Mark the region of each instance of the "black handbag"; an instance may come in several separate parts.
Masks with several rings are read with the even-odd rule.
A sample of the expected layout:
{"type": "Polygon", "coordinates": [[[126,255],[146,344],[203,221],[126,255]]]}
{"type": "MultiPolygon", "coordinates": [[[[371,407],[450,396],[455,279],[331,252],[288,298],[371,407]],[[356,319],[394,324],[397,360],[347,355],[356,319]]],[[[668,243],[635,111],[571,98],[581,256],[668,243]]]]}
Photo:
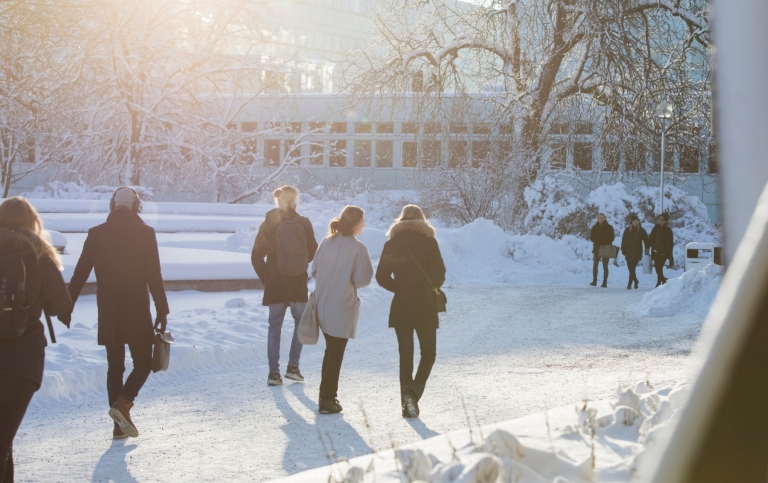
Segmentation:
{"type": "Polygon", "coordinates": [[[435,295],[435,304],[438,312],[447,312],[447,298],[444,292],[439,288],[435,286],[429,276],[419,263],[415,257],[410,250],[406,246],[406,250],[416,265],[422,273],[435,295]]]}

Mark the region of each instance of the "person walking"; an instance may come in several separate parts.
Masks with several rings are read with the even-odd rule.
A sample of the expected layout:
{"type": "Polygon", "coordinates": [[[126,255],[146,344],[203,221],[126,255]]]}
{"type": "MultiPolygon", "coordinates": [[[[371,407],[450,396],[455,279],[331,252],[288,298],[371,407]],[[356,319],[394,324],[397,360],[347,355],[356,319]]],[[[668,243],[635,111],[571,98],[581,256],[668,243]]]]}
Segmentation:
{"type": "Polygon", "coordinates": [[[669,214],[665,212],[659,215],[658,222],[651,231],[649,238],[648,245],[652,252],[652,258],[657,275],[657,282],[656,287],[666,283],[667,279],[663,274],[664,263],[669,260],[670,269],[674,262],[673,255],[674,237],[672,229],[668,226],[669,214]]]}
{"type": "Polygon", "coordinates": [[[609,258],[599,256],[600,247],[606,245],[611,245],[615,237],[614,229],[606,220],[605,214],[599,213],[597,217],[597,221],[590,231],[590,239],[593,243],[593,279],[590,285],[595,287],[597,283],[599,261],[602,259],[603,271],[603,281],[601,287],[606,288],[609,273],[608,266],[609,258]]]}
{"type": "Polygon", "coordinates": [[[307,218],[298,214],[297,209],[298,190],[292,186],[286,185],[274,190],[273,195],[277,208],[270,210],[259,228],[254,244],[251,257],[253,267],[258,277],[264,286],[262,305],[269,307],[268,324],[268,347],[267,351],[269,370],[267,381],[268,386],[282,385],[283,381],[280,375],[279,363],[281,332],[286,311],[290,308],[291,314],[295,322],[285,377],[298,382],[303,382],[304,378],[299,369],[299,361],[303,345],[299,342],[297,329],[308,298],[307,280],[309,263],[313,260],[318,246],[311,223],[307,218]]]}
{"type": "Polygon", "coordinates": [[[446,270],[435,235],[435,230],[426,219],[421,208],[415,205],[406,205],[387,232],[388,239],[383,248],[376,274],[377,284],[394,293],[389,315],[389,327],[395,328],[399,352],[399,372],[402,415],[407,418],[419,417],[419,404],[436,357],[436,336],[439,320],[433,289],[426,280],[419,266],[427,273],[433,286],[439,288],[444,283],[446,270]],[[414,357],[414,330],[418,338],[420,349],[420,359],[415,376],[413,375],[414,357]]]}
{"type": "Polygon", "coordinates": [[[33,395],[42,385],[46,342],[43,326],[40,320],[43,310],[50,316],[65,313],[71,310],[72,304],[60,271],[62,267],[57,252],[48,241],[38,214],[25,198],[11,197],[0,204],[0,300],[3,304],[0,332],[0,483],[14,483],[14,468],[12,444],[33,395]]]}
{"type": "Polygon", "coordinates": [[[648,234],[640,224],[639,217],[633,213],[629,217],[630,221],[630,225],[624,230],[621,245],[621,251],[626,260],[629,273],[629,277],[627,289],[631,289],[633,281],[635,290],[640,285],[636,273],[636,268],[641,259],[644,252],[644,246],[647,250],[648,244],[648,234]]]}
{"type": "MultiPolygon", "coordinates": [[[[159,254],[155,230],[146,224],[139,216],[143,205],[138,194],[132,187],[124,186],[116,189],[110,201],[110,212],[105,222],[89,230],[68,288],[72,300],[75,304],[93,269],[98,287],[96,297],[98,312],[98,344],[105,346],[108,365],[107,374],[107,391],[110,408],[108,413],[114,421],[113,438],[137,437],[140,433],[129,415],[136,398],[151,372],[154,335],[149,296],[151,292],[156,311],[155,330],[163,333],[166,329],[169,308],[163,283],[159,254]],[[133,364],[133,370],[124,381],[126,344],[129,348],[133,364]]],[[[68,324],[72,316],[71,312],[58,318],[68,324]]]]}
{"type": "Polygon", "coordinates": [[[370,284],[374,272],[367,247],[355,237],[361,233],[364,226],[364,210],[355,206],[346,206],[339,216],[330,222],[328,235],[319,245],[312,266],[312,275],[316,281],[315,294],[318,322],[326,342],[319,393],[319,413],[324,414],[337,413],[343,410],[337,398],[340,371],[345,350],[348,340],[355,337],[360,309],[360,303],[357,290],[370,284]]]}

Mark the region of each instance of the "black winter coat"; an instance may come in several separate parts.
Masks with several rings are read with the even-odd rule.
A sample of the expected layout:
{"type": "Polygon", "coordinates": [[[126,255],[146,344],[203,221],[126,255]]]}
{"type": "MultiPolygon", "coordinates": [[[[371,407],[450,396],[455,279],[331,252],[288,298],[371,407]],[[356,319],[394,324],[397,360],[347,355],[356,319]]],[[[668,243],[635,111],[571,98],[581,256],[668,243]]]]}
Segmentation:
{"type": "Polygon", "coordinates": [[[308,261],[312,262],[318,246],[311,223],[307,218],[299,215],[295,210],[290,208],[283,210],[276,208],[267,213],[264,221],[259,228],[252,252],[251,260],[255,271],[264,286],[262,305],[266,306],[273,304],[308,301],[307,274],[295,276],[282,276],[276,269],[277,247],[276,249],[277,227],[282,221],[300,217],[300,222],[306,231],[308,261]]]}
{"type": "Polygon", "coordinates": [[[644,245],[647,250],[648,244],[648,234],[641,225],[636,229],[634,229],[630,226],[624,229],[621,245],[621,251],[627,261],[639,261],[642,257],[644,245]]]}
{"type": "Polygon", "coordinates": [[[434,237],[434,229],[426,223],[418,220],[406,220],[398,223],[391,228],[389,240],[384,245],[376,273],[376,279],[379,285],[394,293],[389,316],[389,327],[413,327],[436,328],[440,326],[435,300],[435,295],[424,276],[406,250],[408,248],[421,266],[429,275],[433,284],[437,287],[441,287],[445,280],[446,271],[437,242],[434,237]]]}
{"type": "Polygon", "coordinates": [[[0,373],[29,380],[35,383],[38,390],[42,382],[46,341],[43,325],[40,320],[43,309],[51,316],[68,313],[72,308],[72,303],[65,283],[60,272],[51,258],[46,256],[38,260],[31,245],[12,230],[0,229],[0,254],[4,255],[21,252],[25,253],[24,260],[27,271],[27,292],[31,305],[26,330],[22,336],[14,339],[0,340],[0,373]]]}
{"type": "Polygon", "coordinates": [[[607,221],[603,223],[595,223],[590,232],[590,239],[593,243],[593,254],[597,255],[599,251],[599,247],[603,245],[611,245],[615,237],[614,229],[607,221]]]}
{"type": "Polygon", "coordinates": [[[659,224],[656,224],[651,231],[649,238],[648,245],[654,251],[667,256],[671,263],[673,263],[673,254],[674,238],[672,229],[667,225],[663,226],[659,224]]]}
{"type": "Polygon", "coordinates": [[[82,252],[69,285],[69,290],[72,300],[76,301],[92,270],[95,270],[97,285],[98,327],[98,344],[107,346],[119,344],[138,343],[153,344],[153,328],[148,289],[153,298],[157,315],[168,315],[169,309],[163,284],[157,241],[154,229],[145,224],[141,218],[129,208],[118,207],[108,215],[106,222],[89,230],[82,252]]]}

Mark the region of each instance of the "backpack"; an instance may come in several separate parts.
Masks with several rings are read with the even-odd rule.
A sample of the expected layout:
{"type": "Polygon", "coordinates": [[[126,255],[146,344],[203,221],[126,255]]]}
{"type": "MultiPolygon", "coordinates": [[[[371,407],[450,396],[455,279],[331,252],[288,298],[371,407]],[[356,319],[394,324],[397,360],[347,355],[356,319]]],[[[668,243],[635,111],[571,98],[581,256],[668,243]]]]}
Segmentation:
{"type": "Polygon", "coordinates": [[[309,263],[309,259],[307,251],[307,237],[306,232],[300,221],[300,217],[296,216],[291,219],[283,221],[278,225],[276,233],[276,244],[277,250],[276,269],[281,275],[288,276],[296,276],[307,273],[309,263]]]}
{"type": "Polygon", "coordinates": [[[27,267],[23,258],[23,252],[0,256],[0,302],[2,306],[0,312],[0,339],[11,339],[21,337],[26,330],[31,305],[28,301],[26,289],[27,279],[27,267]]]}

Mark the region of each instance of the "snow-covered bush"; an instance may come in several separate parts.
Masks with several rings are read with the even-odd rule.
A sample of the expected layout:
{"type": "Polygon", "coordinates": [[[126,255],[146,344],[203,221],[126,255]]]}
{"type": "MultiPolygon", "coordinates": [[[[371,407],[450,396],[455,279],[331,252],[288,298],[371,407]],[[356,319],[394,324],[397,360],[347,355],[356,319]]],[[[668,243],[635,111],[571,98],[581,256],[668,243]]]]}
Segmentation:
{"type": "Polygon", "coordinates": [[[527,212],[523,224],[524,230],[527,234],[542,235],[558,239],[567,234],[583,234],[587,223],[588,214],[584,203],[571,184],[550,176],[546,176],[538,179],[524,190],[524,199],[527,206],[527,212]]]}
{"type": "Polygon", "coordinates": [[[611,185],[603,185],[592,191],[587,197],[585,204],[589,213],[592,214],[589,225],[591,227],[596,221],[597,214],[604,213],[608,222],[615,228],[617,238],[621,237],[623,230],[628,224],[630,212],[631,213],[636,211],[636,198],[627,193],[624,183],[618,183],[611,185]]]}
{"type": "MultiPolygon", "coordinates": [[[[20,194],[26,198],[39,199],[64,199],[109,200],[118,186],[106,186],[102,185],[92,186],[70,182],[53,181],[48,183],[44,186],[37,186],[31,191],[20,194]]],[[[139,186],[134,187],[137,192],[143,201],[152,201],[153,195],[152,189],[139,186]]]]}

